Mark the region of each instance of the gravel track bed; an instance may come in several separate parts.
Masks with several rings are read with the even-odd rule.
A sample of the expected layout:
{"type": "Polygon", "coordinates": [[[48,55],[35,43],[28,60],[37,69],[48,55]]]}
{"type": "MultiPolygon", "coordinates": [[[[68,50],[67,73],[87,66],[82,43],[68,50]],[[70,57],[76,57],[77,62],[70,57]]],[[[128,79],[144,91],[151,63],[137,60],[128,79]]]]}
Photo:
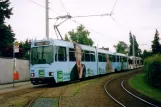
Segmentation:
{"type": "Polygon", "coordinates": [[[104,84],[112,78],[118,77],[122,75],[129,74],[134,71],[128,71],[126,72],[110,74],[104,76],[91,79],[83,81],[73,83],[69,84],[59,84],[55,86],[47,86],[28,89],[19,90],[18,92],[9,93],[4,95],[0,95],[0,106],[5,107],[24,107],[26,103],[30,101],[34,96],[39,96],[34,102],[32,105],[32,107],[49,107],[54,106],[58,107],[59,99],[60,95],[61,95],[60,106],[63,107],[108,107],[120,107],[120,105],[118,104],[109,97],[106,93],[104,89],[104,84]],[[43,91],[44,91],[41,95],[39,94],[43,91]],[[64,92],[62,95],[60,94],[64,91],[64,92]],[[3,103],[1,100],[1,99],[3,99],[3,103]]]}

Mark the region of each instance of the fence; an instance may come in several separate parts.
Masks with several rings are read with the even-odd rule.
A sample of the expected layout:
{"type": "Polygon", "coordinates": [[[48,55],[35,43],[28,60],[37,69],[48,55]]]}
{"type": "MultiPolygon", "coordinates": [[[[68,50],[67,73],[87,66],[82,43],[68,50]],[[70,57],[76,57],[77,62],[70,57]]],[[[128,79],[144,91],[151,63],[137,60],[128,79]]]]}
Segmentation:
{"type": "MultiPolygon", "coordinates": [[[[7,58],[0,58],[0,84],[10,83],[13,82],[13,59],[7,58]]],[[[30,61],[26,60],[17,59],[16,62],[16,71],[18,71],[19,75],[19,80],[15,80],[18,81],[25,81],[29,80],[29,62],[30,61]]]]}

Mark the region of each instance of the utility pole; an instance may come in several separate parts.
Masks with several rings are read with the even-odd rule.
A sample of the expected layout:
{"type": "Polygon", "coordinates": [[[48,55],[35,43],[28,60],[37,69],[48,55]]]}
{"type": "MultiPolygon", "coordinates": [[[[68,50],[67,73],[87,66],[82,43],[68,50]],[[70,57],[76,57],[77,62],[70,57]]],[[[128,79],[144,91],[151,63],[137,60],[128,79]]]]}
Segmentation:
{"type": "Polygon", "coordinates": [[[46,7],[45,15],[46,14],[45,18],[46,22],[46,38],[49,39],[49,25],[48,12],[48,0],[44,0],[47,2],[45,2],[46,4],[45,8],[46,7]]]}
{"type": "Polygon", "coordinates": [[[133,36],[133,68],[135,65],[135,55],[134,42],[134,34],[133,36]]]}

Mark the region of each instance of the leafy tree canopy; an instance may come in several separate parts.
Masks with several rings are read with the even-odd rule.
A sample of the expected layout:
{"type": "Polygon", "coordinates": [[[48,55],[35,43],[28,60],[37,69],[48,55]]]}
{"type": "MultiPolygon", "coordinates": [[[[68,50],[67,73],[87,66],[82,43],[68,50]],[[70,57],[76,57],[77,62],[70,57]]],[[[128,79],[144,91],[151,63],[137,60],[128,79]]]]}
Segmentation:
{"type": "Polygon", "coordinates": [[[6,18],[8,18],[9,20],[10,16],[11,14],[12,16],[12,8],[9,8],[10,3],[9,0],[4,0],[0,2],[0,24],[4,24],[5,17],[6,18]]]}
{"type": "Polygon", "coordinates": [[[92,46],[94,42],[93,41],[90,37],[89,39],[89,35],[90,33],[88,30],[87,31],[83,25],[81,25],[77,27],[76,32],[73,28],[73,30],[68,32],[65,36],[65,40],[68,41],[74,41],[81,44],[92,46]],[[69,39],[68,36],[67,35],[69,35],[69,39]]]}
{"type": "Polygon", "coordinates": [[[128,47],[126,43],[122,41],[118,41],[120,42],[115,46],[114,44],[115,49],[116,47],[116,52],[126,54],[128,51],[128,47]]]}
{"type": "Polygon", "coordinates": [[[144,49],[142,56],[143,59],[147,59],[145,58],[152,56],[152,52],[145,50],[144,49]]]}
{"type": "Polygon", "coordinates": [[[13,48],[13,43],[15,39],[15,37],[14,39],[15,35],[13,31],[12,32],[12,27],[9,25],[5,25],[5,18],[8,18],[9,20],[10,16],[11,14],[12,16],[12,8],[9,8],[10,3],[9,0],[4,0],[0,2],[0,41],[1,39],[0,46],[0,55],[4,56],[8,55],[6,56],[11,56],[12,54],[13,49],[12,46],[13,48]]]}

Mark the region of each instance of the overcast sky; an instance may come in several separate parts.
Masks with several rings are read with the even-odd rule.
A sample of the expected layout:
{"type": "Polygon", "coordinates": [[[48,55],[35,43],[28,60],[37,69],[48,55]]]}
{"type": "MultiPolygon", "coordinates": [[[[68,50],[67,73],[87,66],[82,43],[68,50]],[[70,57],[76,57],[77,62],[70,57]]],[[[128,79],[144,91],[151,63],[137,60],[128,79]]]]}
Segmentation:
{"type": "MultiPolygon", "coordinates": [[[[98,44],[99,47],[109,47],[111,51],[115,51],[112,45],[116,45],[119,41],[123,41],[129,45],[129,33],[130,31],[135,35],[138,42],[139,46],[142,50],[144,49],[151,50],[151,41],[153,40],[156,28],[161,33],[161,0],[117,0],[116,6],[113,11],[114,14],[112,16],[115,20],[108,16],[91,17],[81,18],[74,18],[75,21],[79,23],[85,25],[86,29],[90,31],[90,36],[96,45],[98,44]],[[146,43],[148,45],[142,45],[146,43]]],[[[37,40],[45,38],[45,8],[42,7],[34,3],[29,0],[11,0],[11,7],[14,7],[13,14],[9,20],[6,20],[7,24],[11,25],[18,41],[23,41],[28,38],[31,39],[37,39],[37,40]]],[[[66,11],[72,16],[91,15],[99,14],[110,13],[115,3],[115,0],[59,0],[49,0],[49,7],[51,8],[49,12],[49,17],[52,18],[62,15],[67,15],[66,11]],[[65,8],[66,12],[62,6],[61,1],[65,8]]],[[[59,26],[60,31],[63,36],[69,31],[76,28],[79,24],[76,23],[71,20],[66,21],[66,22],[59,26]]],[[[50,34],[49,37],[57,39],[57,37],[53,28],[55,21],[50,19],[49,24],[50,29],[49,30],[50,34]]],[[[31,0],[43,6],[45,6],[45,0],[31,0]]]]}

